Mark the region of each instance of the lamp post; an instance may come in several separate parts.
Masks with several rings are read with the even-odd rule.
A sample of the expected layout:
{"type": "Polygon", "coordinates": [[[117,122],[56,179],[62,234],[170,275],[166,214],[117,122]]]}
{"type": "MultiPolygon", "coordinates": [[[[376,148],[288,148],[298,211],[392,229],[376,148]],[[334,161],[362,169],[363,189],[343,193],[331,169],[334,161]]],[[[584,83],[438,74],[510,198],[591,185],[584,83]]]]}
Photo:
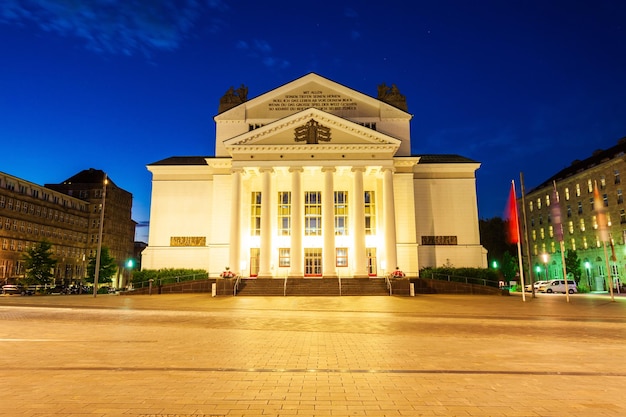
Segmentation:
{"type": "Polygon", "coordinates": [[[95,298],[97,295],[98,287],[97,289],[98,284],[102,244],[105,203],[106,195],[107,175],[105,172],[103,183],[103,189],[99,229],[98,241],[96,258],[95,262],[94,281],[93,297],[95,298]]]}

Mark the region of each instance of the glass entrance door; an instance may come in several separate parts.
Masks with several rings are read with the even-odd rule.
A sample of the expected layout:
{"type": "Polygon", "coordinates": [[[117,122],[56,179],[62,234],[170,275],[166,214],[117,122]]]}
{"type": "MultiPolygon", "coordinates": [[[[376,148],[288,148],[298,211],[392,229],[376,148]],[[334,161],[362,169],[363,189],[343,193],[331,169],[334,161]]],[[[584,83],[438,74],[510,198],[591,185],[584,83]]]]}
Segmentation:
{"type": "Polygon", "coordinates": [[[366,248],[367,257],[368,261],[368,275],[371,276],[377,276],[377,267],[376,248],[366,248]]]}
{"type": "Polygon", "coordinates": [[[258,248],[250,248],[250,263],[249,261],[250,269],[250,277],[257,277],[258,275],[260,259],[260,249],[258,248]]]}
{"type": "Polygon", "coordinates": [[[305,248],[304,253],[305,270],[304,273],[305,277],[314,277],[322,276],[322,248],[305,248]]]}

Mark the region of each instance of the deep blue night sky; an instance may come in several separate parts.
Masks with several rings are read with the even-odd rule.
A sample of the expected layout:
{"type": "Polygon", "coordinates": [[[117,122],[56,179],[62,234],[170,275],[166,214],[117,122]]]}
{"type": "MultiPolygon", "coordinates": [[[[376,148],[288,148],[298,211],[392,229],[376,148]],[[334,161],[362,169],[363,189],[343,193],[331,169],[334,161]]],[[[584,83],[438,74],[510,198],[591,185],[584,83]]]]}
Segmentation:
{"type": "Polygon", "coordinates": [[[2,148],[0,170],[38,184],[60,182],[89,167],[105,170],[115,183],[134,194],[133,218],[138,222],[137,239],[147,241],[151,179],[145,165],[172,156],[213,155],[214,117],[220,98],[230,86],[248,85],[250,99],[312,71],[374,97],[379,83],[396,84],[407,99],[412,121],[412,153],[456,153],[482,162],[477,174],[479,216],[485,218],[502,216],[511,182],[523,173],[528,190],[571,163],[613,145],[626,134],[626,1],[463,1],[320,1],[309,3],[286,1],[265,2],[206,0],[100,0],[96,1],[4,0],[0,6],[0,141],[2,148]]]}

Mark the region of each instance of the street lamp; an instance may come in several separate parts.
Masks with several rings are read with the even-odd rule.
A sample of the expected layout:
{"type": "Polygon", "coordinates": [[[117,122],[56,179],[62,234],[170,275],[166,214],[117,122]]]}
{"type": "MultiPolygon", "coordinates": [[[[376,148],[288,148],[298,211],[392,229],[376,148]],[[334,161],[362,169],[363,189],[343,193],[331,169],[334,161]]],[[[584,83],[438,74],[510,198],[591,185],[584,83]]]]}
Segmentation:
{"type": "Polygon", "coordinates": [[[99,274],[101,253],[102,246],[103,230],[104,216],[106,192],[106,186],[108,182],[106,172],[104,175],[102,200],[100,217],[99,232],[97,251],[95,264],[94,279],[94,286],[93,293],[94,299],[97,295],[99,274]]]}
{"type": "Polygon", "coordinates": [[[547,282],[548,278],[548,261],[549,257],[547,253],[545,253],[541,254],[545,269],[545,279],[547,282]]]}
{"type": "Polygon", "coordinates": [[[584,264],[586,271],[587,275],[587,279],[588,283],[590,289],[592,289],[591,281],[590,266],[591,266],[589,261],[585,261],[584,264]]]}

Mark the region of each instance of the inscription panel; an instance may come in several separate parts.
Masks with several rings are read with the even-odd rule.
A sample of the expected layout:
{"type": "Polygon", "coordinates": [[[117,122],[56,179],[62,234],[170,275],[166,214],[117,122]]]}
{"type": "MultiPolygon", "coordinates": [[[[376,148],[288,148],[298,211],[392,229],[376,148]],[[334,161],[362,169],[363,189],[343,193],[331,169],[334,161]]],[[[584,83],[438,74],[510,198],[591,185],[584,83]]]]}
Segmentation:
{"type": "Polygon", "coordinates": [[[352,98],[335,93],[337,92],[328,93],[318,90],[304,90],[301,92],[293,92],[282,97],[273,98],[268,104],[268,110],[273,112],[280,111],[295,112],[305,110],[312,107],[326,112],[341,111],[354,111],[358,110],[357,102],[352,98]]]}
{"type": "Polygon", "coordinates": [[[200,236],[171,236],[170,239],[170,246],[175,247],[187,247],[194,246],[192,247],[202,246],[206,246],[206,237],[200,236]]]}
{"type": "Polygon", "coordinates": [[[422,245],[457,245],[457,236],[422,236],[422,245]]]}

